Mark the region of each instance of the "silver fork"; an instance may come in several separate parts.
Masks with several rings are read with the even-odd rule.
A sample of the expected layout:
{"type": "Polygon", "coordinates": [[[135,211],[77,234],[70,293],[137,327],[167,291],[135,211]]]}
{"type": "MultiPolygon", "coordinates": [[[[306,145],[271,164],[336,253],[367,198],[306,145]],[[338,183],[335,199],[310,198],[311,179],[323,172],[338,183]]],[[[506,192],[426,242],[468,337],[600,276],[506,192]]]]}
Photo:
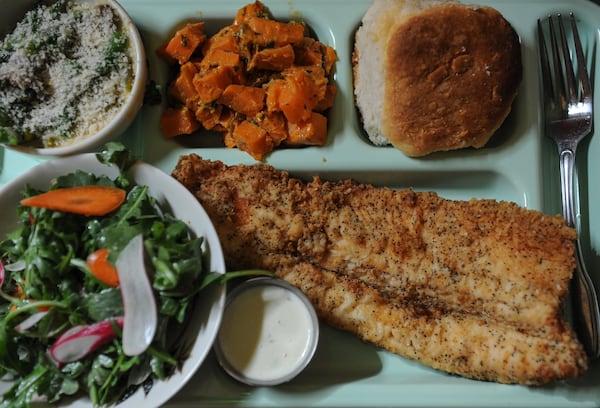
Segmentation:
{"type": "MultiPolygon", "coordinates": [[[[569,226],[577,228],[574,186],[574,167],[576,150],[579,142],[590,133],[592,125],[592,91],[574,15],[571,12],[569,18],[575,51],[572,57],[562,16],[558,14],[554,16],[558,22],[558,31],[552,15],[543,20],[538,20],[538,33],[544,102],[545,126],[545,133],[557,143],[559,153],[563,214],[569,226]],[[544,21],[547,22],[552,56],[549,56],[543,26],[544,21]],[[577,73],[575,74],[571,57],[576,60],[577,73]]],[[[590,358],[600,357],[600,315],[597,296],[593,283],[586,269],[579,240],[576,240],[576,269],[572,281],[571,304],[574,325],[580,339],[590,358]]]]}

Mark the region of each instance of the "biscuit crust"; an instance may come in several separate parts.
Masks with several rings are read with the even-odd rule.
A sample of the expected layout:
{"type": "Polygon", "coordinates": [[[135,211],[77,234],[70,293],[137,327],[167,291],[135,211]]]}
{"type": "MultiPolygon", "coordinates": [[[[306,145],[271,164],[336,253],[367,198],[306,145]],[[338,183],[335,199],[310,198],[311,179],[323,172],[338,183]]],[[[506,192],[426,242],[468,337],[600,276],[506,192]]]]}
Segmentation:
{"type": "Polygon", "coordinates": [[[397,27],[389,40],[385,63],[385,87],[383,104],[382,129],[392,144],[410,156],[423,156],[435,151],[453,150],[468,147],[480,148],[486,144],[508,115],[522,78],[522,63],[519,37],[508,21],[496,10],[490,7],[469,6],[457,4],[449,4],[430,8],[413,16],[397,27]]]}

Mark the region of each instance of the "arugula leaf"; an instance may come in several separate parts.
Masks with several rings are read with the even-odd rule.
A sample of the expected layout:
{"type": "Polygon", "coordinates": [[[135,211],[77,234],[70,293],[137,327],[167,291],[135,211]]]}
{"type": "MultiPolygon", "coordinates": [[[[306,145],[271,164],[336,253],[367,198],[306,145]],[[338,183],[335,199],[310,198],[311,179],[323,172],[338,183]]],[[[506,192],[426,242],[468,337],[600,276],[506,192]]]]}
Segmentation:
{"type": "Polygon", "coordinates": [[[91,185],[101,185],[115,187],[120,187],[113,180],[106,176],[97,176],[91,173],[85,172],[81,170],[77,170],[72,173],[57,177],[53,183],[52,188],[63,188],[76,186],[91,185]]]}
{"type": "Polygon", "coordinates": [[[97,159],[102,163],[109,165],[112,164],[116,165],[120,170],[122,174],[132,166],[137,161],[138,160],[134,158],[123,144],[118,142],[108,142],[102,151],[96,154],[97,159]]]}
{"type": "Polygon", "coordinates": [[[82,305],[85,309],[92,320],[98,322],[108,319],[115,316],[123,316],[123,306],[121,294],[119,288],[107,288],[95,293],[89,293],[85,294],[82,301],[82,305]]]}
{"type": "MultiPolygon", "coordinates": [[[[200,291],[210,284],[222,284],[237,277],[271,273],[253,270],[221,274],[214,273],[209,270],[204,238],[194,236],[185,222],[178,220],[149,195],[148,187],[136,185],[127,178],[127,171],[136,161],[120,143],[109,143],[97,157],[103,164],[116,164],[121,172],[113,179],[76,170],[56,178],[50,188],[100,184],[127,189],[127,201],[116,211],[103,217],[88,217],[44,209],[19,206],[16,210],[20,225],[0,242],[0,259],[5,265],[12,264],[20,267],[6,268],[4,279],[0,286],[0,376],[11,373],[14,377],[13,385],[0,400],[0,407],[27,407],[36,395],[45,396],[49,402],[57,402],[67,395],[87,393],[94,405],[106,405],[117,401],[130,389],[130,378],[137,378],[136,383],[151,384],[153,380],[167,378],[188,355],[189,344],[182,344],[176,339],[190,321],[194,303],[200,291]],[[88,255],[97,249],[108,248],[108,261],[114,264],[119,254],[132,238],[143,233],[149,276],[154,288],[158,307],[158,327],[152,343],[144,353],[134,357],[126,356],[122,349],[120,328],[116,327],[117,338],[85,359],[58,367],[45,353],[58,336],[74,326],[91,324],[124,314],[120,288],[109,288],[90,273],[86,261],[88,255]],[[40,305],[51,306],[47,313],[33,326],[24,331],[16,331],[15,326],[37,312],[40,305]]],[[[24,187],[24,197],[40,193],[29,186],[24,187]]]]}

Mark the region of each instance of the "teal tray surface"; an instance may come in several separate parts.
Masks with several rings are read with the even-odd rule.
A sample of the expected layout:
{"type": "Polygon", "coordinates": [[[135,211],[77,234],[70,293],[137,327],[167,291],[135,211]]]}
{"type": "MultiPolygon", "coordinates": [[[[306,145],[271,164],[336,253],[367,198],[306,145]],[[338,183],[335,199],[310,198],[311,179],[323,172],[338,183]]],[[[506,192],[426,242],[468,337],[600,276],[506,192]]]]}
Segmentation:
{"type": "MultiPolygon", "coordinates": [[[[277,19],[300,18],[306,22],[321,41],[334,47],[338,54],[335,76],[338,92],[335,105],[329,114],[329,136],[327,146],[277,150],[266,158],[265,162],[306,180],[317,174],[325,179],[351,178],[376,185],[436,192],[450,199],[488,198],[513,201],[523,206],[553,214],[561,213],[557,153],[552,141],[542,135],[536,27],[536,19],[552,13],[573,11],[578,19],[591,67],[596,68],[600,59],[597,52],[600,24],[600,7],[586,0],[557,1],[537,0],[480,0],[478,4],[491,6],[500,11],[515,28],[521,38],[524,76],[513,110],[504,124],[485,148],[433,154],[424,158],[408,158],[395,148],[371,146],[362,132],[353,101],[351,57],[354,32],[370,4],[370,0],[264,0],[277,19]]],[[[474,381],[444,374],[361,342],[351,335],[323,325],[316,358],[301,375],[288,384],[271,388],[253,388],[237,383],[222,371],[212,353],[186,387],[168,403],[169,407],[285,406],[360,407],[600,407],[600,361],[593,362],[590,371],[582,378],[537,388],[474,381]]],[[[138,26],[146,44],[151,77],[164,89],[167,78],[167,66],[153,52],[188,20],[205,21],[209,34],[232,21],[236,11],[250,1],[224,0],[120,0],[138,26]]],[[[256,162],[248,155],[236,149],[226,149],[213,134],[166,140],[161,136],[158,124],[164,106],[145,106],[121,139],[137,156],[170,174],[180,155],[195,152],[203,157],[231,164],[256,162]]],[[[578,153],[577,175],[579,180],[581,237],[594,281],[600,288],[600,188],[596,185],[600,170],[600,140],[594,134],[582,144],[578,153]]],[[[0,186],[47,158],[29,156],[0,147],[0,186]]],[[[591,73],[596,84],[599,76],[596,69],[591,73]]],[[[600,115],[596,113],[596,123],[600,123],[600,115]]],[[[600,105],[596,92],[596,107],[600,105]]]]}

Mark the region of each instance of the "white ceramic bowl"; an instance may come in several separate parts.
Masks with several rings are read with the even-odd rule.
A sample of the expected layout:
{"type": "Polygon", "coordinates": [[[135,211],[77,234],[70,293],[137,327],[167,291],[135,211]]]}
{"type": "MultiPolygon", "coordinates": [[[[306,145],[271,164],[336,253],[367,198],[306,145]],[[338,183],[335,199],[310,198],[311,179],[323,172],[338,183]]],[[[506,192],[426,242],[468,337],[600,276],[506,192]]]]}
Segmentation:
{"type": "MultiPolygon", "coordinates": [[[[135,408],[162,405],[180,390],[192,376],[201,364],[212,347],[220,326],[225,304],[225,285],[215,285],[203,290],[195,309],[194,314],[182,340],[193,344],[189,356],[180,369],[165,381],[154,381],[154,385],[147,395],[141,389],[117,406],[120,408],[135,408]]],[[[204,236],[210,255],[210,271],[225,273],[225,265],[220,242],[212,223],[204,209],[189,191],[168,174],[146,163],[139,162],[130,170],[136,184],[149,186],[149,193],[153,196],[176,217],[186,222],[197,236],[204,236]]],[[[49,160],[37,166],[0,188],[0,236],[3,240],[8,232],[14,230],[18,224],[16,213],[17,204],[22,197],[23,186],[27,183],[36,188],[47,189],[53,178],[79,169],[96,174],[104,174],[114,178],[118,173],[117,168],[104,165],[97,161],[95,154],[90,153],[49,160]]],[[[91,400],[83,397],[64,406],[75,408],[92,408],[91,400]]],[[[10,388],[10,382],[0,380],[0,395],[10,388]]]]}
{"type": "MultiPolygon", "coordinates": [[[[94,4],[108,4],[117,12],[121,19],[124,29],[128,32],[133,68],[133,79],[130,94],[117,114],[101,130],[94,134],[79,139],[75,139],[72,143],[52,148],[41,148],[25,146],[4,146],[28,154],[48,156],[61,156],[92,151],[99,146],[119,136],[131,125],[142,105],[143,101],[147,78],[147,65],[145,48],[138,30],[134,22],[122,6],[115,0],[71,0],[78,2],[86,2],[94,4]]],[[[22,19],[26,12],[34,7],[38,0],[0,0],[0,39],[13,29],[16,23],[22,19]]]]}

